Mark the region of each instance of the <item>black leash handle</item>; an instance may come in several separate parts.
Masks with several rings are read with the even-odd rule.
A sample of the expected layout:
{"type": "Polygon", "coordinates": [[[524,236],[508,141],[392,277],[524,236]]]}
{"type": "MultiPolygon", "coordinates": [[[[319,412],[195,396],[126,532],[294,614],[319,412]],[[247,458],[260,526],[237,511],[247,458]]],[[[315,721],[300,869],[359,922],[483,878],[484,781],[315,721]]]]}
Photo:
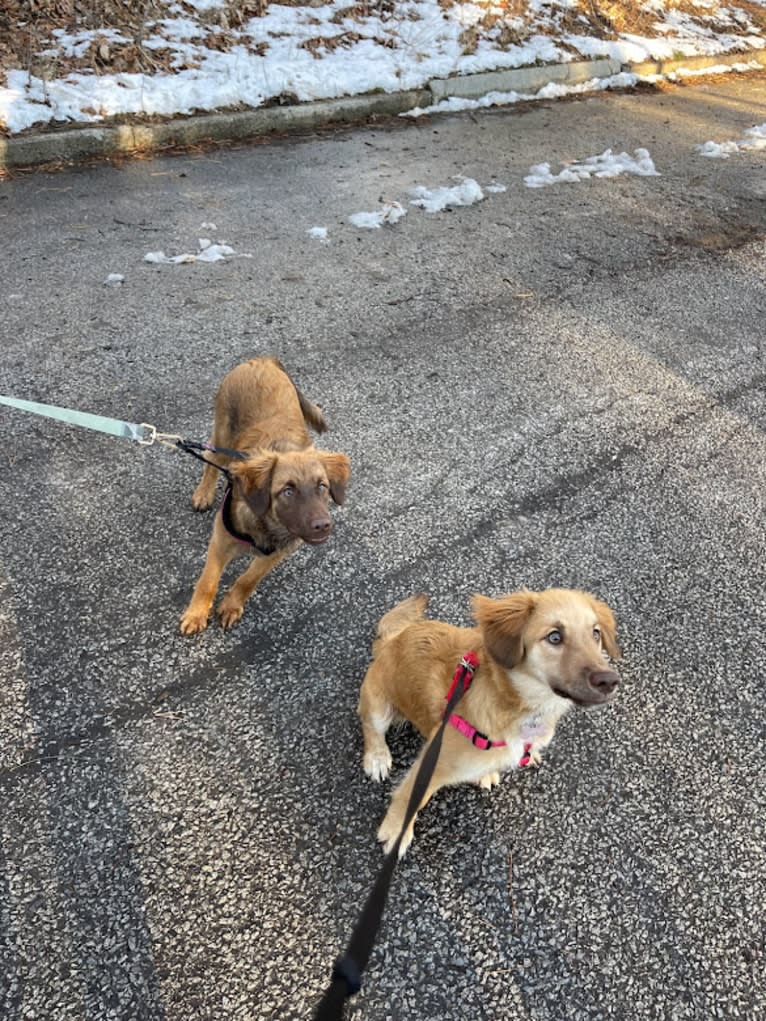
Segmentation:
{"type": "Polygon", "coordinates": [[[429,743],[417,773],[410,796],[402,827],[386,859],[354,929],[345,954],[336,960],[333,970],[331,983],[314,1014],[314,1021],[342,1021],[345,1000],[360,990],[362,975],[367,965],[381,922],[402,839],[417,812],[437,764],[444,732],[454,708],[467,689],[466,678],[474,672],[464,659],[461,663],[462,668],[446,707],[441,724],[429,743]]]}

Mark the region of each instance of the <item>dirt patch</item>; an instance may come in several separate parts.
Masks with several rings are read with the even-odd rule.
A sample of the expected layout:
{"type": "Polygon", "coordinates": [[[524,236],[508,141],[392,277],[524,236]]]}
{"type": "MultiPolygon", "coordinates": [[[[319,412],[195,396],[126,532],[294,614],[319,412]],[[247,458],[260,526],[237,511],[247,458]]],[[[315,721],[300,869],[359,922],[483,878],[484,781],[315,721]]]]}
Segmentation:
{"type": "Polygon", "coordinates": [[[766,225],[757,225],[748,221],[715,220],[708,223],[698,223],[686,231],[671,238],[671,243],[677,248],[693,248],[709,253],[721,253],[738,249],[766,236],[766,225]]]}

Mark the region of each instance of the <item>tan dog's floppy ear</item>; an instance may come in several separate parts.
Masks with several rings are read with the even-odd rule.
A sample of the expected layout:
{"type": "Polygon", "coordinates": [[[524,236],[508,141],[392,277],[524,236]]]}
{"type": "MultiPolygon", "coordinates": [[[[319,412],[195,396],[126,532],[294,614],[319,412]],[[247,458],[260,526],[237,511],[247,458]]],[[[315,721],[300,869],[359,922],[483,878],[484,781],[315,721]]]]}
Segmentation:
{"type": "Polygon", "coordinates": [[[345,498],[345,492],[350,476],[350,463],[348,458],[344,453],[321,451],[320,456],[327,474],[332,498],[336,504],[343,505],[345,498]]]}
{"type": "Polygon", "coordinates": [[[607,604],[591,596],[590,599],[597,616],[599,625],[601,630],[603,646],[610,657],[618,660],[621,656],[621,651],[616,640],[616,622],[613,612],[607,604]]]}
{"type": "Polygon", "coordinates": [[[478,595],[474,596],[472,602],[474,616],[482,631],[487,650],[494,659],[507,668],[512,668],[523,659],[525,653],[522,636],[529,617],[536,603],[536,594],[525,590],[496,599],[478,595]]]}
{"type": "Polygon", "coordinates": [[[277,459],[275,454],[261,454],[249,458],[245,461],[232,463],[230,469],[235,478],[241,483],[247,504],[255,514],[261,516],[266,514],[269,508],[271,497],[270,487],[272,474],[277,459]]]}

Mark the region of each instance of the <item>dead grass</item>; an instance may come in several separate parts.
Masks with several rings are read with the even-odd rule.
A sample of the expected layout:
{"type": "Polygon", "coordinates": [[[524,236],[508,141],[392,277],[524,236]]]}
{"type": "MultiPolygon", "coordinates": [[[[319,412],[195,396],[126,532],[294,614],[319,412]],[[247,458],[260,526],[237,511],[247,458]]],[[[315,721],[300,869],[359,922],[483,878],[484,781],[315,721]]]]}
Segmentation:
{"type": "MultiPolygon", "coordinates": [[[[658,18],[656,12],[645,10],[640,3],[629,0],[580,0],[584,13],[590,16],[606,37],[615,38],[621,34],[631,34],[649,37],[654,37],[660,34],[657,29],[658,18]]],[[[753,25],[766,33],[766,7],[754,0],[733,0],[710,6],[690,0],[664,0],[665,11],[682,13],[692,21],[708,27],[719,11],[741,10],[749,17],[753,25]]],[[[736,34],[737,28],[732,24],[727,24],[725,31],[736,34]]]]}
{"type": "Polygon", "coordinates": [[[766,7],[762,4],[754,2],[754,0],[737,0],[736,6],[742,10],[747,14],[751,21],[761,32],[766,33],[766,7]]]}

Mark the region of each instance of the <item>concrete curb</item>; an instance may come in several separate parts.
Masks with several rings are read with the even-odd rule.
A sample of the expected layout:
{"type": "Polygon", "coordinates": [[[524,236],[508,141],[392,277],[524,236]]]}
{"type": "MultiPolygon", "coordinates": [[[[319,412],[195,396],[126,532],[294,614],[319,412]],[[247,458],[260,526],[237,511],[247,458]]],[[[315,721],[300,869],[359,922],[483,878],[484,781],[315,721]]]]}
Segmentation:
{"type": "Polygon", "coordinates": [[[684,70],[697,71],[710,67],[758,61],[766,71],[766,49],[626,65],[611,58],[509,69],[432,80],[422,89],[387,94],[378,93],[291,105],[179,117],[155,123],[132,122],[95,127],[54,129],[41,133],[0,139],[0,172],[59,162],[75,163],[90,159],[210,142],[229,142],[266,136],[270,134],[309,131],[325,126],[396,116],[418,106],[425,107],[450,97],[474,99],[493,91],[535,93],[549,83],[573,84],[609,77],[622,71],[644,76],[669,74],[684,70]]]}
{"type": "Polygon", "coordinates": [[[444,79],[433,79],[428,84],[435,103],[451,97],[476,99],[490,92],[508,92],[533,93],[550,83],[577,84],[596,78],[604,78],[616,74],[625,69],[619,61],[608,59],[600,59],[591,61],[576,61],[560,64],[532,66],[494,71],[444,79]]]}

